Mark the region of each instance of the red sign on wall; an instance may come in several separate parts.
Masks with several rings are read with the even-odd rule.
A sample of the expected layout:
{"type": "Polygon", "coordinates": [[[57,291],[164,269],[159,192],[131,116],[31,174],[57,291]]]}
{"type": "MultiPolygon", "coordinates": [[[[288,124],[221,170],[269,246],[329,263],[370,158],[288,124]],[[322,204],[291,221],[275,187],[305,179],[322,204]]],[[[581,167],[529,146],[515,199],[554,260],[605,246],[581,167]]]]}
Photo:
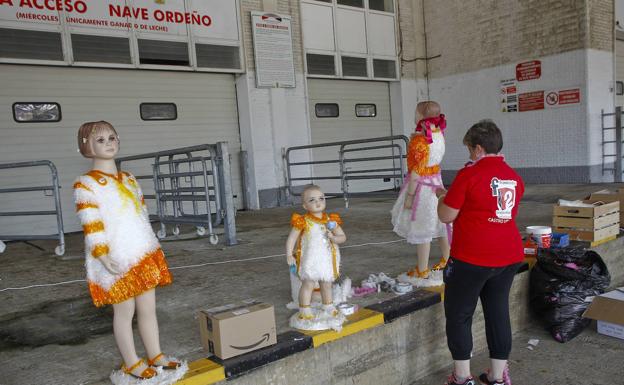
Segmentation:
{"type": "Polygon", "coordinates": [[[519,81],[524,81],[528,80],[537,79],[541,77],[541,61],[537,60],[516,64],[516,79],[519,81]]]}
{"type": "Polygon", "coordinates": [[[532,91],[534,92],[523,93],[519,94],[518,98],[519,110],[520,112],[527,111],[540,110],[544,109],[544,91],[532,91]]]}
{"type": "Polygon", "coordinates": [[[559,105],[575,104],[580,103],[580,88],[573,88],[575,89],[571,89],[563,90],[559,91],[559,105]]]}

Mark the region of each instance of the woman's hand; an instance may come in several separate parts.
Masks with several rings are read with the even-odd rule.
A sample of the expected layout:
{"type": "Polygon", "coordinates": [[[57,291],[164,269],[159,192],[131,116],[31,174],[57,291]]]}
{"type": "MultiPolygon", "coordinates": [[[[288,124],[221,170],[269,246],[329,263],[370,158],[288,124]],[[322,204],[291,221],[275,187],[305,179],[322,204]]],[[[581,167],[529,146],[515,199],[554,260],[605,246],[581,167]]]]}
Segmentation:
{"type": "Polygon", "coordinates": [[[439,188],[437,188],[435,192],[436,196],[438,199],[442,196],[447,194],[448,191],[445,188],[441,187],[439,188]]]}
{"type": "Polygon", "coordinates": [[[110,257],[109,255],[103,255],[98,258],[98,259],[104,266],[108,272],[114,275],[118,275],[121,273],[121,269],[117,262],[113,261],[110,257]]]}
{"type": "Polygon", "coordinates": [[[296,264],[296,260],[292,254],[288,254],[290,255],[287,255],[287,263],[289,266],[292,265],[296,264]]]}

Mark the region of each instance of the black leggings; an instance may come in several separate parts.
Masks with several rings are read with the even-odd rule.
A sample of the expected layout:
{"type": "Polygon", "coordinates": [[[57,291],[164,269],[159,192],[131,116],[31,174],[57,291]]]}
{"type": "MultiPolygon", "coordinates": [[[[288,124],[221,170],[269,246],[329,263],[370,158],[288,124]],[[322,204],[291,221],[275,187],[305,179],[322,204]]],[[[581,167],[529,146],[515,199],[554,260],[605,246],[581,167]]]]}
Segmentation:
{"type": "Polygon", "coordinates": [[[446,319],[446,330],[448,346],[454,360],[469,360],[473,346],[471,329],[473,316],[479,297],[481,300],[485,321],[487,342],[491,359],[507,360],[511,350],[511,329],[509,313],[509,293],[515,275],[521,263],[495,268],[474,265],[450,258],[444,272],[445,291],[444,296],[444,304],[446,319]]]}

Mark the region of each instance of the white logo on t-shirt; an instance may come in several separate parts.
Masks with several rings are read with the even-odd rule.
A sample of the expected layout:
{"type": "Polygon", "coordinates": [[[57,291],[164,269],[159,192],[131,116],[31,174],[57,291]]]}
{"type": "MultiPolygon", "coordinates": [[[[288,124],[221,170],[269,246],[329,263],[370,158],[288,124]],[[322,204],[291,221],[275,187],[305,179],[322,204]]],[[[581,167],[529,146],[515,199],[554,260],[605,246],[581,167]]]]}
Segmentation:
{"type": "Polygon", "coordinates": [[[515,205],[516,187],[518,181],[512,180],[500,180],[494,176],[491,181],[492,196],[497,197],[497,205],[496,216],[501,219],[512,219],[512,210],[515,205]]]}

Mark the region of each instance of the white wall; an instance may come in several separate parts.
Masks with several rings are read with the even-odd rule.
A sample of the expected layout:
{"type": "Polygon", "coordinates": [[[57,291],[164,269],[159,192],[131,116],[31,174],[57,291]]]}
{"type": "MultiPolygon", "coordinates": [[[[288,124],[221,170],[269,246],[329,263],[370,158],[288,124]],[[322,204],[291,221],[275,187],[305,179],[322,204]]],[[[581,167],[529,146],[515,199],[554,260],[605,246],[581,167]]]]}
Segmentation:
{"type": "MultiPolygon", "coordinates": [[[[592,148],[588,148],[588,131],[593,139],[600,132],[593,118],[589,127],[586,117],[588,107],[587,98],[602,95],[604,91],[593,91],[588,95],[586,79],[586,64],[588,59],[596,72],[605,59],[599,53],[588,55],[585,49],[541,58],[527,58],[527,60],[538,59],[542,61],[542,74],[539,79],[518,82],[519,92],[577,87],[581,87],[581,103],[572,106],[535,111],[505,113],[501,111],[500,98],[500,80],[515,78],[515,63],[485,69],[473,72],[430,80],[430,98],[440,103],[448,121],[446,154],[443,164],[444,170],[455,170],[461,168],[469,156],[462,143],[463,135],[472,124],[482,119],[493,119],[502,130],[505,144],[503,150],[509,163],[515,168],[585,166],[591,161],[601,163],[595,154],[600,149],[594,139],[590,144],[592,148]]],[[[611,77],[612,65],[602,69],[601,79],[611,77]]],[[[591,85],[602,87],[604,80],[595,80],[591,85]]],[[[592,111],[596,110],[601,102],[591,102],[592,111]]]]}
{"type": "Polygon", "coordinates": [[[237,78],[237,90],[242,150],[247,151],[249,156],[249,173],[251,177],[249,185],[249,208],[255,209],[259,208],[258,191],[277,188],[285,185],[282,149],[286,147],[310,144],[310,135],[304,74],[296,74],[296,88],[287,88],[271,89],[255,87],[255,74],[251,69],[246,73],[237,78]]]}

